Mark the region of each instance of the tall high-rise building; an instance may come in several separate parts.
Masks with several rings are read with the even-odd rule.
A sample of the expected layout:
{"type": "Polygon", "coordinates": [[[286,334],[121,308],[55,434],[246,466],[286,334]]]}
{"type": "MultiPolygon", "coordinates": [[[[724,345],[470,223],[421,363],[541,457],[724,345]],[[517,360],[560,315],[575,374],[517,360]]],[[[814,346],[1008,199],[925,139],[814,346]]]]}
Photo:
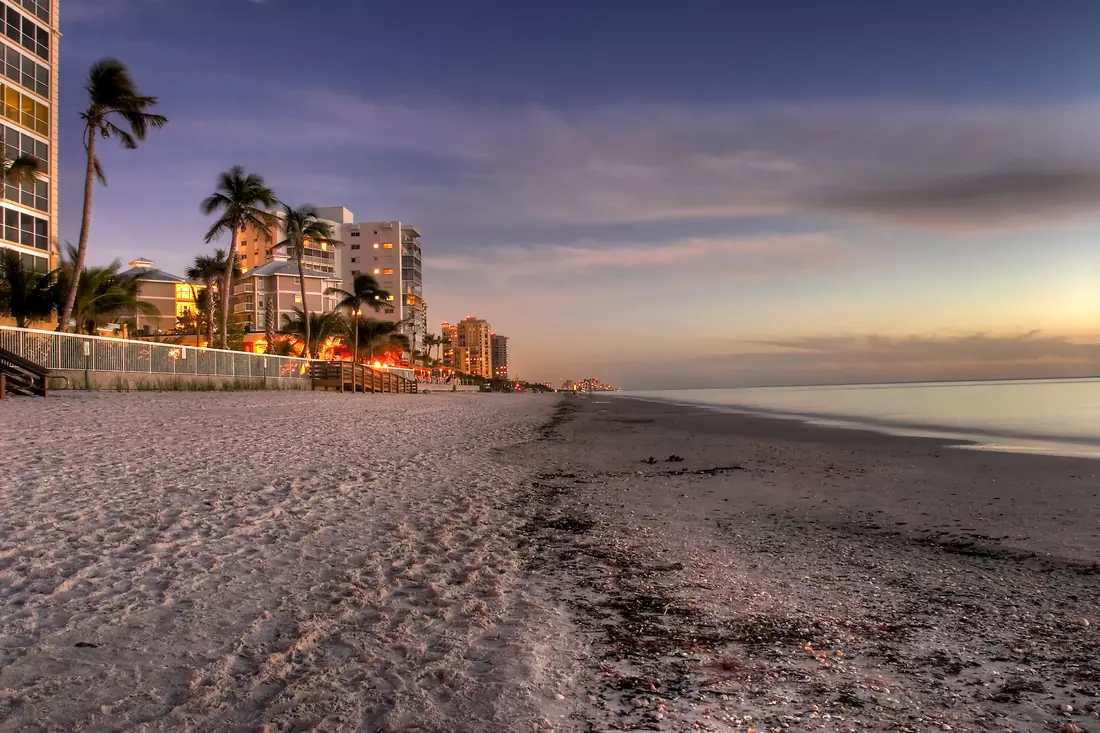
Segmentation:
{"type": "Polygon", "coordinates": [[[353,215],[346,209],[336,207],[317,210],[320,216],[333,219],[341,217],[340,240],[344,243],[338,256],[342,259],[344,288],[350,290],[355,277],[360,274],[369,274],[391,295],[394,307],[392,313],[384,311],[370,315],[379,319],[403,323],[401,330],[409,339],[413,350],[420,349],[427,330],[427,308],[423,293],[421,233],[414,225],[398,221],[366,222],[354,223],[353,215]]]}
{"type": "Polygon", "coordinates": [[[455,325],[457,339],[454,351],[453,367],[463,373],[489,378],[493,377],[493,367],[491,345],[491,328],[487,321],[470,316],[455,325]]]}
{"type": "Polygon", "coordinates": [[[491,357],[494,377],[504,379],[509,379],[508,362],[508,337],[502,335],[490,333],[491,353],[491,357]]]}
{"type": "Polygon", "coordinates": [[[441,338],[443,339],[442,350],[442,361],[445,366],[455,368],[455,353],[458,338],[457,331],[457,326],[445,321],[441,325],[441,338]]]}
{"type": "Polygon", "coordinates": [[[58,49],[60,36],[58,18],[59,0],[0,0],[0,76],[0,96],[3,102],[0,133],[6,157],[12,161],[22,156],[33,157],[38,165],[36,180],[14,185],[2,185],[0,249],[17,251],[26,266],[44,273],[58,265],[57,233],[58,191],[58,49]]]}
{"type": "MultiPolygon", "coordinates": [[[[368,317],[403,323],[401,330],[409,339],[414,350],[422,348],[424,336],[427,332],[427,307],[423,297],[421,233],[414,225],[397,221],[373,222],[356,222],[354,214],[345,207],[319,207],[317,217],[331,225],[336,246],[323,242],[307,243],[304,255],[306,268],[316,273],[331,275],[342,289],[352,291],[355,276],[369,273],[390,295],[390,308],[365,313],[368,317]]],[[[281,219],[269,236],[253,227],[246,227],[239,237],[239,263],[245,272],[270,263],[292,260],[293,254],[276,245],[285,240],[285,232],[281,219]]]]}

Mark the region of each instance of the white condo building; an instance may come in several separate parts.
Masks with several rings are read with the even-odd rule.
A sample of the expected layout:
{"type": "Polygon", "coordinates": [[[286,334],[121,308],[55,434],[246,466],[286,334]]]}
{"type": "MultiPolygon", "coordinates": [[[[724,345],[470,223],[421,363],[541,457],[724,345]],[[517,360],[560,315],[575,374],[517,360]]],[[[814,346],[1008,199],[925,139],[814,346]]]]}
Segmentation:
{"type": "Polygon", "coordinates": [[[38,164],[37,181],[15,185],[0,185],[0,249],[18,252],[26,266],[42,273],[58,265],[57,234],[58,195],[58,50],[60,35],[58,18],[59,0],[0,0],[0,133],[6,157],[11,161],[21,156],[35,157],[38,164]]]}
{"type": "Polygon", "coordinates": [[[316,210],[320,218],[333,222],[336,236],[344,244],[335,252],[339,264],[336,271],[343,282],[344,289],[350,290],[355,277],[360,274],[370,274],[383,289],[391,293],[393,310],[390,314],[384,311],[368,314],[377,319],[405,322],[401,331],[409,337],[413,350],[420,348],[427,330],[427,309],[423,293],[421,234],[414,225],[401,221],[355,222],[353,213],[344,207],[327,207],[316,210]]]}

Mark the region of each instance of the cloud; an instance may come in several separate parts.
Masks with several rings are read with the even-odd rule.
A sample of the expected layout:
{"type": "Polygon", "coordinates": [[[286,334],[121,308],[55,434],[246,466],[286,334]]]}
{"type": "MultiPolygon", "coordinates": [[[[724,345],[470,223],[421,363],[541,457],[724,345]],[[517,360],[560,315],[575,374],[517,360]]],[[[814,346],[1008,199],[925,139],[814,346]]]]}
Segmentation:
{"type": "Polygon", "coordinates": [[[444,211],[450,219],[575,224],[733,219],[784,214],[829,214],[932,228],[1034,226],[1090,213],[1100,162],[1100,104],[1064,104],[1041,108],[1007,105],[918,105],[880,102],[737,105],[612,103],[596,108],[565,111],[535,106],[494,108],[439,101],[374,100],[334,90],[288,90],[272,85],[270,102],[280,113],[207,121],[180,121],[234,137],[235,145],[285,148],[308,139],[310,151],[337,151],[347,159],[374,162],[381,156],[401,156],[405,164],[387,172],[389,185],[413,206],[444,211]],[[289,109],[281,102],[289,93],[299,102],[289,109]],[[441,180],[428,170],[447,171],[441,180]]]}
{"type": "Polygon", "coordinates": [[[579,245],[504,246],[483,248],[475,255],[445,255],[432,258],[431,266],[434,271],[470,273],[491,273],[494,281],[532,279],[542,280],[560,274],[566,274],[575,279],[588,275],[604,276],[632,271],[652,271],[654,278],[665,280],[687,271],[698,281],[709,277],[742,278],[833,266],[849,261],[851,254],[845,242],[826,234],[810,234],[743,237],[686,238],[659,244],[613,243],[591,242],[579,245]]]}
{"type": "Polygon", "coordinates": [[[996,170],[904,184],[891,183],[881,186],[822,192],[803,199],[808,206],[822,211],[866,217],[893,223],[921,226],[929,225],[964,228],[1008,228],[1032,224],[1036,225],[1095,215],[1100,211],[1100,168],[1089,170],[996,170]]]}
{"type": "Polygon", "coordinates": [[[728,386],[734,384],[750,386],[814,384],[837,384],[920,381],[1091,377],[1100,372],[1100,338],[1078,340],[1068,336],[1032,331],[1007,335],[971,334],[948,337],[921,335],[902,337],[875,335],[812,337],[758,341],[740,345],[738,353],[729,353],[728,347],[692,361],[690,367],[633,361],[630,373],[615,372],[614,377],[636,388],[659,388],[673,382],[683,387],[728,386]]]}

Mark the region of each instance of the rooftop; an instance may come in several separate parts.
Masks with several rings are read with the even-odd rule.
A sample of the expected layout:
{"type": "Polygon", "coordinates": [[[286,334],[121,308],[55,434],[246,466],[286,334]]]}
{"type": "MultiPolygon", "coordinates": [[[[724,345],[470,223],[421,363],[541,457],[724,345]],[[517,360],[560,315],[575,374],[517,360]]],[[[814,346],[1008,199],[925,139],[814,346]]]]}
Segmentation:
{"type": "Polygon", "coordinates": [[[184,278],[155,268],[153,261],[143,258],[139,258],[130,262],[130,269],[119,273],[118,277],[151,281],[186,283],[191,282],[184,278]]]}
{"type": "MultiPolygon", "coordinates": [[[[268,276],[281,275],[299,276],[299,270],[296,263],[288,261],[274,261],[252,269],[244,273],[243,277],[259,276],[264,277],[268,276]]],[[[301,274],[306,277],[314,277],[333,280],[337,279],[336,276],[330,273],[322,273],[305,267],[301,274]]]]}

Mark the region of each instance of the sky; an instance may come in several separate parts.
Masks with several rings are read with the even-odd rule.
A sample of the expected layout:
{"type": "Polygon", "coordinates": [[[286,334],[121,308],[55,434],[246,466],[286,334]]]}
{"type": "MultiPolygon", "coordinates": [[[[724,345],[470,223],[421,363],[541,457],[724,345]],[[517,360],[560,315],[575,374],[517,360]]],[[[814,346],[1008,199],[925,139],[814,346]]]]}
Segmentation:
{"type": "Polygon", "coordinates": [[[1095,0],[839,0],[794,3],[730,0],[559,0],[543,3],[478,0],[63,0],[61,12],[61,238],[78,238],[84,164],[79,117],[87,68],[99,57],[121,58],[171,121],[134,152],[110,146],[100,152],[109,185],[95,189],[89,256],[94,263],[143,256],[178,274],[206,245],[199,201],[212,191],[217,173],[238,164],[263,176],[284,202],[348,207],[358,219],[414,222],[423,232],[425,293],[431,325],[477,315],[510,338],[511,374],[532,381],[598,376],[625,389],[1100,375],[1100,7],[1095,0]]]}

